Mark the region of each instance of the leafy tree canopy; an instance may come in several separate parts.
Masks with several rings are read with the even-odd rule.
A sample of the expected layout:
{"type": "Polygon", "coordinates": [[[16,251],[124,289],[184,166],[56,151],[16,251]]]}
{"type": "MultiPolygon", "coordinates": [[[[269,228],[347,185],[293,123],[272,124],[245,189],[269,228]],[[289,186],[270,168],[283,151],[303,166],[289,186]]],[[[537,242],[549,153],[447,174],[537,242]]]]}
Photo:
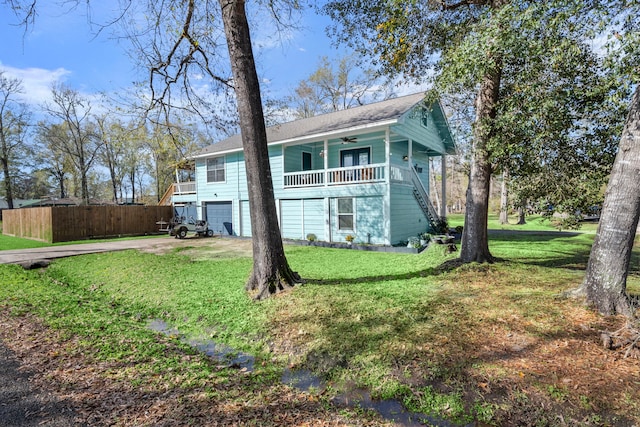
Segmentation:
{"type": "Polygon", "coordinates": [[[382,74],[398,74],[417,82],[429,81],[433,84],[432,97],[476,90],[483,76],[499,67],[501,78],[495,118],[474,124],[492,127],[486,147],[493,172],[506,167],[518,185],[520,199],[548,200],[552,206],[571,212],[585,208],[603,197],[601,190],[615,155],[618,137],[631,90],[638,81],[640,7],[637,1],[532,1],[480,0],[444,1],[426,0],[369,2],[345,0],[328,1],[323,8],[335,21],[331,31],[335,39],[368,56],[382,74]]]}

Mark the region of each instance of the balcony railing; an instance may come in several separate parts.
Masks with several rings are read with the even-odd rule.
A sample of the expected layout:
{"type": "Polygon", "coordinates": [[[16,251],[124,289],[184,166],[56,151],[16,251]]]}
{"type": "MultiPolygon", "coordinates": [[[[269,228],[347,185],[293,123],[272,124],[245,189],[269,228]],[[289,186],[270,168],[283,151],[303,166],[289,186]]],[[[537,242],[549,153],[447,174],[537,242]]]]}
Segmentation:
{"type": "Polygon", "coordinates": [[[175,183],[174,186],[174,194],[178,195],[187,194],[195,194],[196,192],[196,183],[194,182],[185,182],[181,183],[175,183]]]}
{"type": "Polygon", "coordinates": [[[309,171],[289,173],[284,173],[284,188],[295,187],[299,187],[320,186],[324,184],[324,170],[319,171],[309,171]]]}
{"type": "Polygon", "coordinates": [[[287,173],[284,174],[284,188],[328,186],[359,183],[369,183],[385,181],[385,164],[373,164],[368,165],[320,170],[307,171],[287,173]]]}

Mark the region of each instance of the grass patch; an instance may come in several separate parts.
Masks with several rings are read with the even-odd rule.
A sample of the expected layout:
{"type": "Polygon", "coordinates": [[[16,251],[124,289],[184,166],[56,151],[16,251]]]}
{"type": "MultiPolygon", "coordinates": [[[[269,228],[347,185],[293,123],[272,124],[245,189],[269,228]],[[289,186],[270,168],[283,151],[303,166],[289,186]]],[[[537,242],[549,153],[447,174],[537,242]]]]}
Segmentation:
{"type": "MultiPolygon", "coordinates": [[[[488,219],[488,229],[493,230],[530,231],[559,231],[553,222],[539,214],[526,216],[526,224],[518,225],[518,219],[517,215],[509,215],[509,224],[500,224],[499,219],[499,215],[495,214],[489,214],[488,219]]],[[[450,227],[453,227],[464,224],[464,214],[449,214],[447,217],[450,227]]],[[[597,226],[597,222],[582,222],[579,231],[583,233],[595,233],[597,226]]],[[[568,232],[573,230],[564,230],[568,232]]]]}
{"type": "MultiPolygon", "coordinates": [[[[109,371],[116,376],[126,376],[130,384],[163,384],[179,371],[181,387],[204,387],[206,394],[233,406],[244,396],[260,393],[270,399],[283,391],[277,380],[284,365],[311,369],[330,383],[329,392],[346,387],[368,387],[376,398],[397,398],[411,409],[464,422],[474,420],[512,426],[539,416],[553,424],[554,414],[561,414],[566,422],[577,426],[585,419],[601,419],[606,422],[640,421],[637,360],[619,358],[598,345],[599,330],[615,328],[619,320],[601,318],[577,302],[559,297],[563,292],[580,285],[593,235],[534,230],[491,234],[490,248],[501,261],[492,265],[463,265],[454,269],[442,267],[456,255],[445,256],[437,246],[415,255],[296,246],[286,246],[289,262],[308,282],[291,292],[258,304],[249,300],[243,288],[251,267],[251,258],[238,252],[233,258],[216,249],[217,239],[208,240],[207,248],[190,248],[161,255],[127,251],[60,259],[45,270],[25,272],[14,266],[0,266],[0,300],[15,317],[31,312],[70,338],[97,360],[129,365],[128,371],[109,371]],[[161,318],[188,334],[209,337],[257,357],[258,371],[247,378],[227,370],[218,371],[178,343],[150,332],[145,325],[152,318],[161,318]],[[164,357],[168,343],[182,350],[164,357]],[[190,355],[184,362],[178,354],[190,355]]],[[[339,414],[322,400],[314,410],[339,414]]],[[[628,284],[633,293],[640,289],[634,276],[628,284]]],[[[349,417],[368,417],[360,413],[349,413],[349,417]]]]}
{"type": "Polygon", "coordinates": [[[93,243],[107,242],[121,240],[144,239],[155,238],[165,236],[164,234],[160,235],[146,236],[139,236],[116,238],[95,239],[64,242],[54,243],[50,243],[37,240],[16,237],[2,234],[0,230],[0,251],[5,250],[14,250],[46,247],[53,246],[60,246],[76,244],[93,243]]]}
{"type": "Polygon", "coordinates": [[[6,235],[0,233],[0,250],[13,250],[44,247],[47,246],[51,246],[51,244],[35,240],[20,238],[15,237],[6,235]]]}

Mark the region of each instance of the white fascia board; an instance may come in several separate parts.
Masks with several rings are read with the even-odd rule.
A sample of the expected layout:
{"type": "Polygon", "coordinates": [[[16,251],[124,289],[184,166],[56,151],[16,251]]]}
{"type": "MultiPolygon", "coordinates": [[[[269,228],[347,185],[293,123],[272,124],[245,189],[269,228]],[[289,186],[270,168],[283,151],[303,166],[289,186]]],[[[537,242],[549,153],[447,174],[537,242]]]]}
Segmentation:
{"type": "MultiPolygon", "coordinates": [[[[329,139],[338,135],[345,136],[352,134],[356,134],[365,131],[385,130],[389,126],[397,123],[398,119],[391,119],[386,121],[373,123],[370,124],[321,133],[301,137],[275,141],[267,144],[270,146],[285,145],[293,142],[300,143],[329,139]]],[[[196,159],[219,156],[243,151],[242,147],[238,148],[215,152],[197,155],[189,158],[192,159],[196,159]]]]}
{"type": "Polygon", "coordinates": [[[232,149],[227,150],[208,153],[197,155],[188,158],[194,160],[203,158],[216,157],[232,153],[240,152],[244,150],[242,148],[232,149]]]}

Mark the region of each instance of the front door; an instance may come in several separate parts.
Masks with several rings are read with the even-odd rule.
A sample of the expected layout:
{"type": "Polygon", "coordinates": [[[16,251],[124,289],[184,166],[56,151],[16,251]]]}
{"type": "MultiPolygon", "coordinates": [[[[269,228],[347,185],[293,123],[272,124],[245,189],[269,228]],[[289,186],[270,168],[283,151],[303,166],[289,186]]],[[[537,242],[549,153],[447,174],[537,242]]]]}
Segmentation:
{"type": "Polygon", "coordinates": [[[346,150],[341,150],[341,167],[347,167],[370,164],[370,147],[365,147],[367,148],[362,148],[346,150]]]}
{"type": "MultiPolygon", "coordinates": [[[[370,146],[365,148],[362,148],[346,150],[341,150],[341,167],[348,168],[346,167],[360,166],[370,164],[370,146]]],[[[359,181],[361,177],[360,174],[361,170],[354,171],[346,171],[345,175],[345,179],[349,181],[357,180],[359,181]]]]}

